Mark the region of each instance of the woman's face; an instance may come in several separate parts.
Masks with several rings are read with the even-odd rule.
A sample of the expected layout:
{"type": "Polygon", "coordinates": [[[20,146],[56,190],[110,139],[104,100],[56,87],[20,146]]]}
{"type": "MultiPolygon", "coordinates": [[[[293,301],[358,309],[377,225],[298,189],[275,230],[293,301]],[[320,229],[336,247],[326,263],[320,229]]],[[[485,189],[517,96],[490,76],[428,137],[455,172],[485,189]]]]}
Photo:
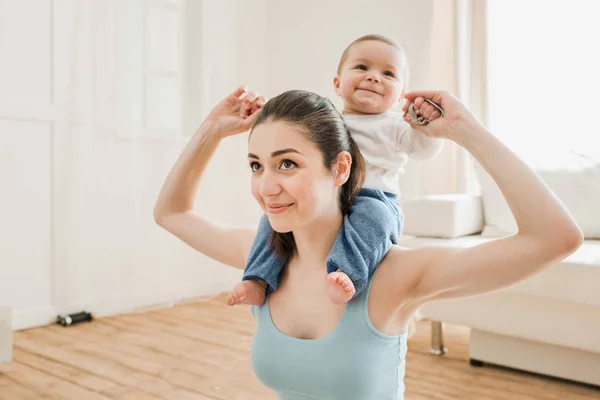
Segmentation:
{"type": "Polygon", "coordinates": [[[313,143],[306,139],[302,131],[295,125],[282,121],[263,123],[255,127],[249,139],[249,150],[248,159],[252,173],[251,186],[253,195],[267,216],[273,229],[281,233],[293,231],[309,224],[321,215],[339,210],[339,193],[334,176],[324,167],[322,153],[313,143]]]}

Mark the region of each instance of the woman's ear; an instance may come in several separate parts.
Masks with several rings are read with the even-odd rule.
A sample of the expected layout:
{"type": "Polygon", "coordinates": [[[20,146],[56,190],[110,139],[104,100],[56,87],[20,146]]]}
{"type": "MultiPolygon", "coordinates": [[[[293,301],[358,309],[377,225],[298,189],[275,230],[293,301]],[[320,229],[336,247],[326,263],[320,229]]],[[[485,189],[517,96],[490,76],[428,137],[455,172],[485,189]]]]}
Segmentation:
{"type": "Polygon", "coordinates": [[[335,164],[335,175],[334,175],[336,187],[340,187],[348,181],[350,175],[352,162],[352,158],[349,152],[343,151],[338,155],[337,160],[335,164]]]}

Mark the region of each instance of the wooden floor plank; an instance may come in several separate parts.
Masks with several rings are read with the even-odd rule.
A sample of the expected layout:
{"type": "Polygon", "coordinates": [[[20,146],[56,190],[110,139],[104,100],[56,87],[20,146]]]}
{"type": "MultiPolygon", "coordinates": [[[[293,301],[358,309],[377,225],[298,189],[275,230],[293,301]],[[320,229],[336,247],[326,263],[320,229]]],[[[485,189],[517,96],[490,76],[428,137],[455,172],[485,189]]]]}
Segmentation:
{"type": "Polygon", "coordinates": [[[58,399],[71,400],[89,399],[90,400],[108,400],[109,398],[97,393],[56,377],[32,368],[19,362],[14,362],[12,365],[12,370],[10,374],[11,378],[25,387],[31,388],[40,393],[45,394],[52,398],[58,399]]]}
{"type": "Polygon", "coordinates": [[[141,390],[137,388],[129,388],[128,390],[122,393],[113,399],[117,400],[166,400],[162,397],[157,396],[141,390]]]}
{"type": "Polygon", "coordinates": [[[70,365],[46,358],[36,353],[30,352],[19,347],[15,347],[14,352],[14,356],[20,363],[44,373],[101,394],[109,394],[112,392],[118,392],[127,388],[124,386],[86,371],[78,369],[70,365]]]}
{"type": "Polygon", "coordinates": [[[38,354],[48,359],[70,365],[76,368],[123,385],[134,387],[141,382],[148,380],[148,375],[137,372],[124,367],[114,360],[98,358],[66,347],[55,347],[35,338],[31,338],[24,335],[17,335],[20,337],[16,341],[16,346],[22,347],[30,352],[38,354]]]}
{"type": "Polygon", "coordinates": [[[7,367],[3,365],[4,372],[0,372],[0,400],[25,400],[48,399],[52,398],[39,391],[36,391],[34,388],[26,387],[10,378],[7,375],[7,367]]]}
{"type": "MultiPolygon", "coordinates": [[[[243,398],[254,398],[253,395],[258,395],[257,399],[267,393],[265,389],[253,392],[253,387],[258,386],[256,380],[252,377],[239,376],[233,384],[229,375],[236,374],[241,364],[223,364],[220,357],[221,363],[208,363],[204,362],[207,352],[201,353],[203,359],[191,359],[179,356],[175,356],[152,348],[133,343],[128,343],[118,340],[109,341],[107,336],[93,332],[78,332],[67,330],[60,333],[61,337],[66,337],[78,343],[75,347],[90,352],[102,345],[102,350],[121,355],[119,359],[131,359],[133,363],[151,360],[161,366],[160,376],[173,383],[183,387],[190,387],[189,380],[198,383],[203,380],[206,387],[211,387],[212,391],[203,393],[219,399],[234,399],[238,396],[237,392],[231,393],[223,388],[231,387],[239,389],[248,389],[243,398]]],[[[51,335],[55,334],[52,329],[48,329],[44,332],[51,335]]],[[[247,358],[248,365],[242,364],[241,367],[249,367],[249,360],[247,358]]]]}

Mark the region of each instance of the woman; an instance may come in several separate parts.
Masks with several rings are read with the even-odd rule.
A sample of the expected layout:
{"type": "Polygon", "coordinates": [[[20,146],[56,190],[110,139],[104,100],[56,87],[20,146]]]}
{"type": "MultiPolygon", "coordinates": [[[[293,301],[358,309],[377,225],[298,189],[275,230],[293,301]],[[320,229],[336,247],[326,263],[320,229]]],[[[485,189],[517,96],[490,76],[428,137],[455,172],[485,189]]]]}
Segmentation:
{"type": "Polygon", "coordinates": [[[407,325],[416,309],[429,301],[482,294],[511,285],[568,256],[581,245],[582,233],[570,215],[531,169],[482,126],[457,99],[445,92],[425,91],[408,93],[404,112],[412,102],[417,112],[428,119],[435,110],[424,98],[441,105],[446,115],[424,126],[412,126],[428,136],[452,140],[466,149],[488,171],[503,193],[518,225],[518,234],[462,249],[433,246],[410,249],[393,246],[370,279],[368,289],[345,305],[336,305],[328,300],[325,262],[344,217],[362,183],[362,160],[339,114],[328,100],[309,92],[290,90],[264,104],[264,98],[240,88],[215,107],[188,144],[165,181],[155,208],[156,222],[199,251],[220,262],[243,269],[256,233],[256,229],[228,227],[206,219],[194,211],[195,197],[201,176],[220,141],[224,138],[250,129],[248,161],[252,172],[252,193],[267,215],[274,231],[271,238],[276,253],[287,261],[278,290],[268,295],[265,305],[253,309],[258,323],[252,346],[252,365],[258,378],[277,393],[280,399],[403,399],[407,325]]]}

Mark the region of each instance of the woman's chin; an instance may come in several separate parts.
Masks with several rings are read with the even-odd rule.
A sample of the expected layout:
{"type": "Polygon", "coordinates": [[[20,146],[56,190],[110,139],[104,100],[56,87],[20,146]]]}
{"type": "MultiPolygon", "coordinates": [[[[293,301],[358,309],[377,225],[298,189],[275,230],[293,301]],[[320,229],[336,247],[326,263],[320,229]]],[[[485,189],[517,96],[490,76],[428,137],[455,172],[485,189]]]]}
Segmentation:
{"type": "Polygon", "coordinates": [[[278,233],[288,233],[292,231],[294,229],[288,224],[275,224],[271,223],[271,226],[274,231],[278,233]]]}
{"type": "Polygon", "coordinates": [[[281,219],[276,216],[269,216],[269,222],[271,226],[271,227],[275,232],[282,233],[287,233],[292,231],[294,227],[293,224],[288,221],[281,219]]]}

